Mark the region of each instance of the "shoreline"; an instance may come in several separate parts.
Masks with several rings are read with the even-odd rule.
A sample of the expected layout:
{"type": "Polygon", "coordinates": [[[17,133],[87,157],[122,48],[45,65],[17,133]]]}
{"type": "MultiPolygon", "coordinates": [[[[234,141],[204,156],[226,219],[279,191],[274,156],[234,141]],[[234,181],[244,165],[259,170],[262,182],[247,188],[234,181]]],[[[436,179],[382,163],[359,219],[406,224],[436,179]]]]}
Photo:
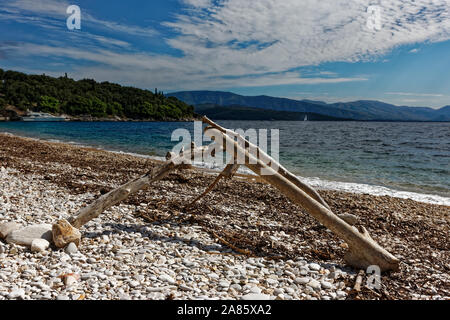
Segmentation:
{"type": "MultiPolygon", "coordinates": [[[[333,181],[316,177],[306,177],[300,176],[298,177],[316,189],[338,191],[360,194],[367,194],[375,196],[388,196],[401,199],[408,199],[424,203],[435,204],[439,205],[450,206],[450,197],[445,197],[440,195],[411,191],[399,190],[384,186],[353,182],[333,181]]],[[[100,151],[104,151],[119,154],[123,154],[152,160],[160,162],[165,161],[164,157],[154,156],[105,148],[98,146],[93,146],[87,145],[73,141],[63,141],[56,139],[46,139],[29,137],[7,132],[0,131],[0,135],[5,134],[21,138],[32,139],[37,141],[67,144],[79,147],[93,148],[100,151]]],[[[193,165],[200,170],[206,170],[214,173],[218,173],[225,167],[212,166],[212,163],[194,163],[193,165]]],[[[256,176],[250,170],[244,167],[240,167],[237,172],[249,176],[256,176]]]]}
{"type": "MultiPolygon", "coordinates": [[[[160,182],[128,198],[82,228],[82,242],[77,255],[70,255],[61,250],[49,250],[42,254],[30,254],[29,249],[0,242],[5,268],[0,269],[0,299],[7,298],[15,288],[25,290],[25,299],[55,298],[63,294],[74,299],[84,293],[88,299],[120,299],[124,297],[135,299],[164,299],[170,294],[181,299],[240,299],[252,293],[274,299],[450,299],[448,226],[450,219],[450,207],[385,196],[375,196],[328,190],[317,190],[336,214],[353,213],[377,242],[401,260],[400,271],[382,275],[380,291],[363,287],[359,293],[352,292],[358,270],[346,267],[342,259],[346,251],[344,243],[316,221],[302,209],[292,204],[281,194],[270,186],[243,175],[230,181],[224,181],[190,210],[184,207],[214,180],[210,170],[193,169],[171,174],[160,182]],[[36,293],[30,289],[34,282],[15,276],[24,264],[41,278],[46,290],[36,293]],[[77,288],[66,288],[55,279],[62,272],[76,272],[82,276],[77,288]]],[[[66,218],[102,194],[123,183],[146,172],[159,163],[150,159],[58,142],[50,142],[0,133],[0,222],[17,221],[22,224],[50,223],[61,217],[66,218]]]]}

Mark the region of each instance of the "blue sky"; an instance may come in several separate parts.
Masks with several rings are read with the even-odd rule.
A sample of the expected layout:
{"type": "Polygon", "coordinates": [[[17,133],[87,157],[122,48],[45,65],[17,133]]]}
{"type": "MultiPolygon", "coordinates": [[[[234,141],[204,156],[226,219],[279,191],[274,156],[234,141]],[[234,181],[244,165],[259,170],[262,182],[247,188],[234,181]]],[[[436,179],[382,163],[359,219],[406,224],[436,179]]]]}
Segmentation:
{"type": "Polygon", "coordinates": [[[312,99],[330,102],[375,99],[399,105],[441,107],[450,104],[450,0],[344,0],[197,0],[107,1],[12,0],[0,2],[0,68],[57,76],[67,73],[74,79],[90,78],[150,89],[157,88],[166,92],[185,90],[222,90],[248,95],[268,95],[298,99],[312,99]],[[67,7],[74,4],[81,8],[81,30],[70,30],[66,27],[67,7]]]}

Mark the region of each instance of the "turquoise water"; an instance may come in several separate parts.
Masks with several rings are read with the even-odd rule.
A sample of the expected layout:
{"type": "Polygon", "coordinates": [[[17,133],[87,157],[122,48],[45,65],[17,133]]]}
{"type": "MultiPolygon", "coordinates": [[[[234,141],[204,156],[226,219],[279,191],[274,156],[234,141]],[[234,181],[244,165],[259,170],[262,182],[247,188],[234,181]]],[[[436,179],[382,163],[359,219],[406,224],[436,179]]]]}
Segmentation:
{"type": "MultiPolygon", "coordinates": [[[[313,184],[320,185],[318,181],[339,182],[341,186],[348,186],[356,190],[366,188],[370,194],[369,186],[386,187],[394,190],[450,197],[450,123],[345,122],[242,121],[218,121],[225,127],[232,129],[242,128],[269,129],[280,129],[280,162],[295,173],[303,177],[308,177],[313,184]]],[[[40,122],[33,123],[17,122],[2,122],[0,126],[0,131],[41,139],[76,143],[116,151],[121,151],[153,156],[164,156],[178,141],[171,141],[171,133],[178,128],[185,128],[193,132],[193,123],[169,122],[40,122]]]]}

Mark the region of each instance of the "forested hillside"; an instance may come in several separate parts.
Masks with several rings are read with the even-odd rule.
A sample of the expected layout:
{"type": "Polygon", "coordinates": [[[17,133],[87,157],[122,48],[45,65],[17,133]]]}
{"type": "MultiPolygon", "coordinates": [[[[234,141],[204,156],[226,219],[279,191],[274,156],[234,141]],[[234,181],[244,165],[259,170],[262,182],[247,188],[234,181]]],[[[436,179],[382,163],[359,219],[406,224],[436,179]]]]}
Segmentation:
{"type": "Polygon", "coordinates": [[[5,71],[0,68],[0,111],[10,104],[20,110],[26,110],[46,112],[54,114],[65,114],[73,116],[86,115],[100,118],[117,116],[122,118],[137,119],[168,120],[179,120],[193,117],[193,107],[173,97],[165,97],[162,92],[144,90],[131,87],[125,87],[117,84],[106,82],[98,82],[88,79],[76,81],[67,77],[56,78],[44,75],[29,75],[14,71],[5,71]]]}

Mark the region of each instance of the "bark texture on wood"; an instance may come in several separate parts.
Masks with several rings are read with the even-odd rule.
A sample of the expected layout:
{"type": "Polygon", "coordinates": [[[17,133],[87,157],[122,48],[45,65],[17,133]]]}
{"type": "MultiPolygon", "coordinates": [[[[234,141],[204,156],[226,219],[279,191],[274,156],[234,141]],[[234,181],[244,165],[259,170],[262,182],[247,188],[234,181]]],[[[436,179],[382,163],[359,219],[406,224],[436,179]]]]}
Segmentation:
{"type": "Polygon", "coordinates": [[[346,257],[346,261],[351,265],[360,268],[366,268],[370,265],[378,265],[382,271],[393,270],[397,270],[399,265],[399,260],[380,246],[368,235],[367,231],[360,232],[333,213],[331,210],[318,201],[287,178],[271,168],[260,159],[256,158],[245,149],[240,146],[232,137],[220,130],[215,128],[209,128],[204,133],[212,138],[219,137],[223,138],[222,147],[226,152],[233,154],[234,159],[245,159],[245,165],[267,182],[278,189],[292,201],[302,207],[322,224],[346,242],[349,246],[349,252],[346,257]],[[266,173],[271,170],[271,174],[261,174],[263,168],[266,173]],[[234,146],[233,150],[225,150],[230,146],[234,146]]]}

